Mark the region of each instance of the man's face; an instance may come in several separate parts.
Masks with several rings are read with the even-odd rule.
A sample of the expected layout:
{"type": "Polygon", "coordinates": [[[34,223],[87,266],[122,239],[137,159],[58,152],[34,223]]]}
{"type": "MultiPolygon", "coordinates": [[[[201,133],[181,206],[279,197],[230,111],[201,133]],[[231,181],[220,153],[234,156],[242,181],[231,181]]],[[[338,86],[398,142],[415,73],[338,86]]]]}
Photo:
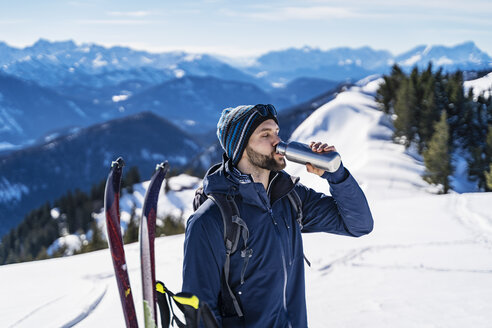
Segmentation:
{"type": "Polygon", "coordinates": [[[279,128],[273,119],[268,119],[260,124],[253,133],[250,138],[247,146],[245,150],[246,155],[250,163],[258,167],[272,171],[278,171],[282,170],[287,166],[283,155],[275,153],[275,146],[279,143],[280,139],[278,136],[279,128]]]}

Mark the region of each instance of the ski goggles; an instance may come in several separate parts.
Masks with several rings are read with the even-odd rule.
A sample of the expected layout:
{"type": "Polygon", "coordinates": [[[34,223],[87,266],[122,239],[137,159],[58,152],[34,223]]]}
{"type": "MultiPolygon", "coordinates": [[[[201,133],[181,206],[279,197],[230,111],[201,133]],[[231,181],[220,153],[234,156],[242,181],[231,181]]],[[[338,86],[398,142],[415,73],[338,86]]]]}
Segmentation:
{"type": "Polygon", "coordinates": [[[269,104],[267,105],[259,104],[254,106],[250,106],[243,108],[243,112],[235,117],[234,116],[233,122],[236,122],[251,114],[253,112],[251,111],[256,112],[260,115],[264,117],[271,116],[276,118],[277,116],[277,112],[274,106],[269,104]]]}
{"type": "Polygon", "coordinates": [[[265,105],[261,104],[259,104],[255,106],[254,105],[253,110],[254,110],[260,114],[262,116],[272,116],[276,117],[277,116],[277,112],[274,106],[270,104],[265,105]]]}

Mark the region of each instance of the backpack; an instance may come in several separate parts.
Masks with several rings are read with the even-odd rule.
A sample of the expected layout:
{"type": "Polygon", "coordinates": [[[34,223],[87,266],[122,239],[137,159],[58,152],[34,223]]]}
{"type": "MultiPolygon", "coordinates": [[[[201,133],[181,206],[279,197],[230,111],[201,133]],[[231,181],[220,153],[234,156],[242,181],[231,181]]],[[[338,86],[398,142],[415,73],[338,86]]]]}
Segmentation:
{"type": "MultiPolygon", "coordinates": [[[[241,275],[241,284],[244,284],[244,276],[248,263],[249,259],[254,251],[246,245],[249,237],[249,231],[246,224],[241,218],[238,208],[233,195],[229,194],[214,193],[206,195],[203,190],[203,185],[196,190],[193,204],[193,208],[195,212],[207,199],[211,199],[219,208],[223,220],[224,228],[224,241],[226,249],[226,258],[221,278],[221,290],[219,300],[219,308],[223,317],[237,316],[242,319],[244,316],[239,299],[232,290],[229,284],[230,256],[237,251],[240,238],[242,235],[243,243],[241,250],[241,256],[244,260],[241,275]]],[[[302,231],[302,220],[303,218],[301,198],[293,188],[287,195],[292,206],[297,214],[296,219],[302,231]]],[[[310,263],[304,255],[304,258],[310,267],[310,263]]]]}

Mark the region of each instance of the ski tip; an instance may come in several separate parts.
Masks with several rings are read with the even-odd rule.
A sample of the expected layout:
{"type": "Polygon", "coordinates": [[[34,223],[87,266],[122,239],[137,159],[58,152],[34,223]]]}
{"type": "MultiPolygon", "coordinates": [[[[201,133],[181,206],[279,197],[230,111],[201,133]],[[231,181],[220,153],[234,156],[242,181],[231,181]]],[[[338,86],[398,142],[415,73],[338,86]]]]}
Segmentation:
{"type": "Polygon", "coordinates": [[[168,161],[163,161],[165,162],[161,162],[161,163],[156,165],[156,171],[158,170],[162,170],[167,171],[169,169],[169,165],[168,161]]]}
{"type": "Polygon", "coordinates": [[[111,167],[112,168],[114,167],[121,168],[125,166],[125,163],[122,157],[118,157],[115,161],[112,162],[111,167]]]}

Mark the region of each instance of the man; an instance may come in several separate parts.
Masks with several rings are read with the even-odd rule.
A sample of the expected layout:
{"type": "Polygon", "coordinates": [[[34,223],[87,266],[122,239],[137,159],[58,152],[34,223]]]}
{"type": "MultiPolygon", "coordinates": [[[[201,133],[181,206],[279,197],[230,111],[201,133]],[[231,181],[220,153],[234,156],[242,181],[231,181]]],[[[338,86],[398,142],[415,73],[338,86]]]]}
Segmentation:
{"type": "MultiPolygon", "coordinates": [[[[357,183],[347,170],[341,165],[336,172],[330,173],[306,164],[307,170],[327,180],[331,188],[332,197],[317,192],[302,185],[283,171],[286,165],[284,157],[275,153],[275,146],[279,143],[277,113],[272,105],[252,105],[224,109],[217,126],[217,134],[225,154],[221,167],[208,172],[203,183],[205,194],[221,193],[233,196],[242,219],[249,230],[248,247],[253,251],[246,265],[239,251],[232,255],[230,261],[229,284],[240,305],[243,316],[223,313],[224,303],[221,292],[226,254],[224,243],[224,225],[222,216],[216,203],[207,200],[190,218],[187,225],[184,249],[183,290],[195,294],[203,302],[208,303],[222,327],[307,327],[304,273],[304,259],[300,225],[296,221],[296,212],[287,196],[293,190],[297,193],[302,203],[302,232],[326,232],[357,237],[372,232],[373,220],[365,197],[357,183]]],[[[336,149],[324,143],[314,142],[310,145],[314,152],[328,152],[336,149]]]]}

